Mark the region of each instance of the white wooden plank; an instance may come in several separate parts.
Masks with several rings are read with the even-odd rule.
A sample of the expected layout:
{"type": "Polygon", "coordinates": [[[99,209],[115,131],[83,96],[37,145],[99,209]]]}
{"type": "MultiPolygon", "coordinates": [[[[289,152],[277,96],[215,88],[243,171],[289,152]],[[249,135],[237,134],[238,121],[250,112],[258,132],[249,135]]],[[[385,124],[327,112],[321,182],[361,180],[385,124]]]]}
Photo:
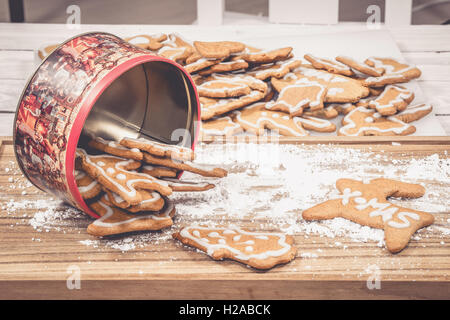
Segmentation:
{"type": "Polygon", "coordinates": [[[269,21],[273,23],[297,23],[320,24],[338,24],[339,0],[323,0],[319,1],[299,0],[269,0],[269,21]]]}
{"type": "Polygon", "coordinates": [[[407,62],[416,65],[450,65],[450,52],[403,52],[402,54],[407,62]]]}
{"type": "Polygon", "coordinates": [[[18,101],[24,87],[26,80],[10,80],[0,79],[0,111],[6,111],[15,112],[18,101]]]}
{"type": "Polygon", "coordinates": [[[224,12],[225,6],[224,0],[197,0],[197,21],[198,25],[203,26],[213,26],[222,25],[223,21],[224,12]]]}
{"type": "Polygon", "coordinates": [[[0,136],[12,136],[13,134],[13,125],[15,114],[13,113],[0,113],[0,136]]]}
{"type": "Polygon", "coordinates": [[[402,26],[411,24],[412,8],[412,0],[385,0],[385,23],[390,26],[402,26]]]}
{"type": "Polygon", "coordinates": [[[27,79],[31,75],[35,68],[34,54],[33,51],[8,51],[0,50],[0,79],[16,79],[14,80],[27,79]]]}

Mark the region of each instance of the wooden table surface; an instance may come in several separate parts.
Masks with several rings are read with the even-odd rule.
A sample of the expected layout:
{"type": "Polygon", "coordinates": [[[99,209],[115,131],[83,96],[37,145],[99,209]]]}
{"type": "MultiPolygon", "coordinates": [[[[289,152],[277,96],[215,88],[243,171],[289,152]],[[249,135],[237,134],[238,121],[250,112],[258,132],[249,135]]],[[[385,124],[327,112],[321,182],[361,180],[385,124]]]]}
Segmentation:
{"type": "MultiPolygon", "coordinates": [[[[294,26],[290,25],[205,27],[179,26],[83,25],[79,30],[72,30],[63,25],[17,24],[0,24],[0,136],[7,136],[0,139],[0,201],[2,208],[0,218],[0,298],[142,298],[221,299],[257,298],[264,299],[336,298],[449,298],[450,282],[450,239],[442,239],[442,235],[430,230],[422,241],[412,241],[407,250],[393,256],[379,248],[376,243],[355,243],[343,237],[332,239],[348,246],[348,250],[331,246],[327,237],[294,235],[300,251],[322,249],[322,254],[317,259],[303,259],[299,257],[291,263],[266,272],[256,272],[231,261],[215,262],[205,255],[183,248],[172,241],[166,241],[125,252],[104,246],[100,248],[84,245],[79,242],[91,238],[85,230],[89,220],[86,216],[75,220],[70,228],[63,227],[58,231],[38,232],[29,224],[37,210],[25,209],[11,215],[4,210],[5,202],[14,201],[49,199],[48,195],[28,186],[18,170],[4,170],[16,166],[11,144],[11,127],[17,100],[26,81],[36,64],[34,50],[44,43],[57,43],[79,33],[90,31],[107,31],[123,37],[141,33],[178,32],[188,38],[206,40],[219,38],[236,40],[261,36],[261,27],[265,36],[309,34],[325,32],[366,30],[364,25],[351,23],[334,26],[294,26]],[[368,290],[367,283],[366,267],[372,264],[379,266],[382,272],[382,290],[368,290]],[[69,275],[68,270],[73,264],[81,269],[82,290],[68,290],[66,284],[69,275]],[[21,184],[22,188],[10,189],[10,178],[21,184]]],[[[446,132],[450,136],[450,26],[412,26],[389,29],[408,62],[418,65],[424,73],[418,82],[434,107],[434,116],[438,117],[446,132]]],[[[401,145],[391,145],[391,139],[377,138],[370,142],[373,150],[384,150],[390,158],[415,157],[419,158],[436,153],[447,159],[450,150],[450,138],[432,138],[421,140],[415,137],[405,138],[395,138],[401,145]]],[[[450,212],[433,212],[439,225],[447,225],[450,212]]],[[[368,148],[367,142],[341,139],[344,146],[368,148]]],[[[322,138],[307,138],[304,142],[317,143],[322,138]]],[[[243,221],[244,226],[251,226],[251,221],[243,221]]]]}
{"type": "MultiPolygon", "coordinates": [[[[92,221],[86,216],[77,213],[52,222],[51,227],[32,226],[38,212],[46,212],[45,204],[38,208],[21,208],[17,210],[8,210],[8,202],[37,201],[51,197],[27,185],[15,162],[11,139],[5,138],[0,149],[0,205],[3,209],[0,215],[0,298],[30,298],[35,299],[58,298],[96,298],[201,299],[290,299],[341,298],[360,299],[431,298],[448,299],[450,290],[450,244],[449,223],[450,211],[432,212],[436,220],[433,228],[422,229],[419,239],[412,239],[406,249],[394,256],[378,245],[377,241],[357,242],[343,234],[332,237],[312,233],[294,232],[295,244],[299,251],[296,259],[289,263],[264,272],[254,270],[232,261],[215,261],[204,254],[183,246],[171,239],[170,234],[184,224],[201,223],[203,218],[192,216],[178,216],[173,227],[165,233],[145,233],[144,245],[123,252],[109,245],[108,239],[100,241],[86,233],[86,226],[92,221]],[[69,290],[66,284],[74,267],[81,272],[81,290],[69,290]],[[374,266],[379,270],[381,290],[369,289],[367,283],[371,275],[369,269],[374,266]]],[[[417,137],[400,137],[393,146],[389,138],[378,138],[369,145],[358,139],[342,139],[335,148],[357,148],[368,149],[387,158],[387,163],[397,160],[418,159],[434,154],[446,159],[450,151],[450,138],[430,138],[422,141],[417,137]]],[[[259,230],[266,224],[263,219],[255,221],[251,216],[230,221],[254,230],[259,230]]],[[[428,185],[450,190],[450,184],[444,174],[441,180],[422,180],[428,185]]],[[[445,194],[429,202],[430,207],[437,208],[447,201],[445,194]]],[[[320,143],[320,138],[312,137],[300,142],[308,144],[320,143]]],[[[222,216],[214,215],[206,220],[223,224],[222,216]]],[[[296,144],[299,149],[306,145],[296,144]]],[[[284,143],[299,143],[292,140],[284,143]]]]}
{"type": "MultiPolygon", "coordinates": [[[[221,39],[238,40],[265,38],[279,35],[292,36],[318,33],[348,31],[367,31],[366,25],[358,23],[344,23],[332,26],[279,25],[237,26],[206,27],[182,25],[81,25],[80,29],[71,30],[66,25],[56,24],[22,24],[0,23],[0,136],[12,136],[12,121],[17,102],[26,81],[35,68],[36,64],[36,56],[35,51],[44,44],[51,44],[58,43],[80,33],[91,31],[101,31],[110,32],[122,37],[145,33],[149,34],[163,32],[177,32],[190,39],[205,40],[221,39]]],[[[450,93],[448,89],[450,85],[450,26],[419,26],[397,27],[388,29],[407,61],[418,66],[423,73],[419,83],[429,101],[434,107],[434,116],[438,117],[447,134],[450,135],[450,93]]]]}

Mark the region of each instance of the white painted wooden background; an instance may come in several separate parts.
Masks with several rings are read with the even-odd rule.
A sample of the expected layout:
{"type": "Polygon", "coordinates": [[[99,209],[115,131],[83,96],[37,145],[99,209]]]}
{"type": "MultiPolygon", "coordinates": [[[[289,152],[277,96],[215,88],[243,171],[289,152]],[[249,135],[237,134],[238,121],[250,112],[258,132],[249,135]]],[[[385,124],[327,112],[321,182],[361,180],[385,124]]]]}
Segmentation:
{"type": "MultiPolygon", "coordinates": [[[[22,24],[0,23],[0,136],[11,136],[13,119],[18,98],[28,78],[35,68],[35,50],[45,44],[61,42],[68,38],[81,33],[91,31],[105,31],[124,37],[144,33],[149,34],[161,32],[177,32],[190,39],[203,40],[242,40],[261,37],[276,37],[280,35],[291,36],[318,33],[344,31],[360,31],[367,30],[365,24],[357,23],[341,23],[333,26],[313,25],[281,25],[275,24],[250,26],[236,25],[217,26],[157,25],[81,25],[79,29],[69,29],[66,25],[44,24],[22,24]]],[[[450,26],[413,26],[395,27],[391,26],[389,30],[407,61],[418,66],[423,73],[419,83],[434,108],[433,116],[437,117],[448,135],[450,135],[450,26]]]]}

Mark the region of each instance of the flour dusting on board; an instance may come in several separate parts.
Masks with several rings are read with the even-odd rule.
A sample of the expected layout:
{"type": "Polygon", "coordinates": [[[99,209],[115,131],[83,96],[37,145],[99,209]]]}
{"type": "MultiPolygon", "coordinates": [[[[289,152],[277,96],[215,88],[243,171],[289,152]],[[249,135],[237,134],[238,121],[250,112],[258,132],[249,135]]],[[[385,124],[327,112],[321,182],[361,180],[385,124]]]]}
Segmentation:
{"type": "MultiPolygon", "coordinates": [[[[349,148],[340,148],[324,145],[253,144],[239,143],[236,144],[203,144],[196,147],[197,160],[202,163],[221,164],[230,172],[226,178],[218,179],[201,177],[187,172],[183,175],[183,179],[197,181],[209,181],[216,184],[215,188],[201,193],[191,192],[175,192],[169,197],[174,201],[177,211],[173,227],[159,232],[148,232],[125,235],[104,239],[80,241],[82,244],[98,248],[111,248],[124,251],[170,241],[172,232],[185,225],[195,222],[199,224],[217,225],[230,223],[245,226],[251,223],[253,229],[281,231],[300,236],[317,235],[328,238],[343,237],[356,242],[375,242],[382,247],[384,235],[382,230],[366,227],[341,218],[325,221],[306,222],[301,217],[301,211],[339,194],[334,185],[337,179],[344,178],[351,178],[360,180],[381,177],[399,179],[403,181],[422,184],[428,190],[422,198],[409,200],[405,199],[391,199],[393,203],[419,210],[435,213],[450,211],[450,204],[447,200],[450,192],[450,158],[441,158],[436,154],[424,158],[412,159],[406,154],[392,160],[388,153],[378,153],[349,148]]],[[[37,230],[64,230],[71,227],[84,228],[91,220],[77,210],[63,205],[57,200],[45,200],[44,203],[33,201],[29,203],[9,201],[2,205],[9,215],[19,208],[28,206],[36,210],[30,224],[37,230]]],[[[450,237],[450,225],[448,219],[436,219],[435,224],[416,233],[415,239],[419,239],[431,231],[438,232],[441,238],[450,237]]]]}

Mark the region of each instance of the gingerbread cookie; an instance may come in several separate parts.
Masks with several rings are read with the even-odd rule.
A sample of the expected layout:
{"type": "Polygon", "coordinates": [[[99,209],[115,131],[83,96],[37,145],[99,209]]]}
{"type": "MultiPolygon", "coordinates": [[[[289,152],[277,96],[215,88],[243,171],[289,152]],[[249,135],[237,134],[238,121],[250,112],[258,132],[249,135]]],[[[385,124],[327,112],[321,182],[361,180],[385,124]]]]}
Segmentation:
{"type": "Polygon", "coordinates": [[[286,113],[266,109],[266,103],[257,103],[234,112],[234,121],[240,125],[245,131],[259,135],[263,134],[265,129],[277,130],[281,135],[288,136],[306,136],[309,134],[304,129],[300,120],[298,117],[290,118],[286,113]]]}
{"type": "Polygon", "coordinates": [[[144,190],[140,190],[142,197],[142,201],[135,205],[131,205],[126,201],[119,195],[105,188],[104,189],[105,193],[104,200],[110,205],[118,207],[126,210],[126,211],[134,213],[146,211],[158,211],[162,209],[164,205],[164,200],[159,193],[155,192],[151,192],[144,190]]]}
{"type": "Polygon", "coordinates": [[[336,109],[334,105],[329,105],[321,109],[313,111],[307,110],[303,111],[303,116],[309,116],[327,119],[331,119],[336,118],[339,114],[338,110],[336,109]]]}
{"type": "Polygon", "coordinates": [[[265,80],[272,77],[278,78],[282,78],[284,76],[288,73],[301,65],[301,60],[287,60],[285,61],[280,61],[273,64],[260,65],[252,69],[248,74],[260,80],[265,80]]]}
{"type": "Polygon", "coordinates": [[[251,104],[260,100],[265,97],[265,93],[257,90],[253,90],[250,94],[242,96],[238,98],[224,99],[215,99],[203,97],[200,97],[201,109],[202,110],[201,115],[201,120],[208,120],[216,116],[221,115],[233,110],[238,109],[251,104]]]}
{"type": "Polygon", "coordinates": [[[194,45],[197,50],[200,54],[202,56],[206,58],[223,59],[229,57],[233,53],[237,53],[241,52],[245,49],[245,45],[239,42],[231,41],[210,42],[194,41],[194,45]]]}
{"type": "Polygon", "coordinates": [[[211,136],[222,136],[227,137],[239,133],[243,131],[242,127],[237,123],[233,122],[229,116],[213,119],[207,121],[203,121],[201,125],[201,134],[203,138],[211,136]]]}
{"type": "Polygon", "coordinates": [[[197,226],[188,226],[183,228],[178,232],[173,234],[174,238],[180,241],[184,244],[200,249],[216,260],[231,259],[245,264],[257,269],[268,269],[274,267],[275,265],[287,263],[295,258],[297,250],[293,245],[294,241],[292,237],[281,233],[276,233],[250,232],[237,227],[229,227],[225,228],[197,226]]]}
{"type": "Polygon", "coordinates": [[[218,75],[214,74],[204,79],[201,84],[197,84],[197,89],[199,96],[213,98],[224,98],[244,96],[250,94],[254,89],[262,92],[265,94],[267,90],[267,85],[262,81],[250,76],[231,75],[218,75]]]}
{"type": "Polygon", "coordinates": [[[223,61],[213,65],[210,67],[199,72],[200,75],[205,76],[212,75],[210,74],[217,73],[229,72],[233,71],[245,69],[249,66],[247,62],[241,59],[240,59],[228,61],[223,62],[223,61]]]}
{"type": "Polygon", "coordinates": [[[141,167],[141,172],[157,178],[173,178],[177,176],[178,171],[172,168],[162,167],[164,166],[157,166],[145,165],[141,167]]]}
{"type": "Polygon", "coordinates": [[[352,76],[355,74],[354,73],[351,69],[351,68],[344,64],[338,63],[340,62],[332,61],[327,59],[321,58],[316,57],[310,54],[306,54],[305,53],[304,58],[311,63],[314,68],[319,69],[323,69],[327,71],[332,73],[339,74],[347,76],[352,76]]]}
{"type": "Polygon", "coordinates": [[[56,49],[59,45],[57,44],[52,44],[48,45],[45,45],[38,49],[38,55],[41,60],[42,60],[45,58],[56,49]]]}
{"type": "Polygon", "coordinates": [[[299,116],[298,120],[303,126],[306,129],[319,132],[333,132],[336,130],[336,126],[331,122],[325,119],[322,119],[314,117],[304,115],[300,117],[299,116]]]}
{"type": "Polygon", "coordinates": [[[212,59],[214,60],[204,58],[200,58],[193,62],[187,62],[187,59],[186,62],[187,64],[183,67],[187,70],[186,71],[192,74],[204,69],[212,66],[215,65],[221,61],[222,60],[218,60],[212,59]]]}
{"type": "Polygon", "coordinates": [[[158,50],[164,46],[162,45],[164,44],[160,43],[168,39],[166,34],[156,34],[154,35],[138,35],[131,37],[125,38],[124,40],[136,46],[146,49],[154,51],[158,50]]]}
{"type": "Polygon", "coordinates": [[[357,107],[345,116],[342,121],[343,126],[338,131],[338,135],[353,136],[369,136],[404,135],[412,134],[416,131],[415,127],[404,122],[393,116],[385,118],[374,110],[361,107],[357,107]]]}
{"type": "MultiPolygon", "coordinates": [[[[289,84],[287,83],[280,91],[276,101],[267,103],[266,108],[270,110],[276,110],[288,113],[292,116],[298,116],[302,114],[304,109],[307,108],[314,110],[322,109],[325,96],[327,93],[326,87],[317,82],[305,79],[301,79],[289,84]]],[[[273,83],[277,83],[278,80],[272,79],[273,83]]]]}
{"type": "Polygon", "coordinates": [[[141,173],[130,171],[137,169],[141,166],[140,162],[130,159],[126,159],[110,155],[99,155],[95,156],[87,154],[84,150],[80,149],[82,153],[82,164],[83,168],[91,177],[95,179],[106,188],[118,194],[131,205],[136,205],[143,201],[143,194],[140,190],[158,191],[161,195],[170,195],[172,191],[166,182],[157,179],[151,176],[141,173]]]}
{"type": "Polygon", "coordinates": [[[189,161],[173,160],[169,158],[164,158],[158,157],[148,153],[144,153],[144,161],[149,164],[154,165],[158,165],[176,169],[177,170],[187,171],[191,172],[207,177],[224,177],[227,175],[227,171],[221,168],[218,168],[213,166],[200,164],[189,161]]]}
{"type": "Polygon", "coordinates": [[[173,159],[179,159],[181,160],[186,159],[193,160],[195,157],[193,150],[185,147],[174,145],[170,145],[161,143],[143,138],[136,138],[138,139],[130,138],[124,138],[120,141],[120,145],[130,148],[135,148],[141,150],[159,157],[169,157],[173,159]]]}
{"type": "Polygon", "coordinates": [[[360,181],[349,179],[339,179],[336,183],[337,188],[342,194],[335,199],[329,200],[304,211],[302,215],[305,220],[316,220],[331,219],[337,217],[341,217],[366,226],[380,229],[384,229],[386,246],[390,252],[396,253],[404,249],[407,245],[412,235],[419,229],[434,223],[434,216],[428,213],[416,210],[404,208],[393,204],[385,200],[389,197],[394,197],[417,198],[423,196],[425,189],[421,185],[401,182],[389,179],[379,178],[368,181],[360,181]]]}
{"type": "Polygon", "coordinates": [[[239,58],[244,60],[249,63],[257,65],[258,64],[263,64],[272,63],[285,60],[292,58],[291,52],[293,47],[285,47],[277,49],[268,51],[254,50],[249,50],[247,47],[245,53],[239,56],[239,58]]]}
{"type": "Polygon", "coordinates": [[[405,110],[408,105],[414,98],[414,93],[404,87],[391,85],[387,85],[380,96],[373,100],[369,102],[369,107],[375,109],[382,115],[386,116],[395,114],[397,111],[401,111],[405,110]]]}
{"type": "Polygon", "coordinates": [[[77,186],[80,193],[83,199],[90,199],[95,197],[100,194],[101,190],[101,186],[97,181],[93,179],[89,176],[83,171],[77,170],[75,170],[74,174],[77,186]]]}
{"type": "Polygon", "coordinates": [[[178,62],[183,63],[187,58],[193,54],[194,49],[190,43],[182,38],[179,34],[170,34],[167,40],[162,43],[163,47],[158,50],[157,54],[161,56],[172,60],[178,62]]]}
{"type": "MultiPolygon", "coordinates": [[[[339,114],[347,115],[350,112],[356,108],[356,107],[354,104],[350,103],[347,103],[343,104],[330,104],[329,107],[331,107],[335,109],[339,114]]],[[[367,103],[366,107],[368,105],[367,103]]]]}
{"type": "Polygon", "coordinates": [[[356,61],[355,59],[345,56],[339,56],[335,59],[339,62],[340,62],[345,65],[366,75],[372,76],[374,77],[378,77],[382,76],[385,70],[381,67],[376,68],[368,65],[364,63],[356,61]]]}
{"type": "Polygon", "coordinates": [[[91,209],[101,217],[89,225],[87,229],[88,233],[95,236],[105,236],[130,232],[139,231],[154,231],[169,227],[173,224],[172,218],[175,213],[175,208],[172,202],[166,198],[164,199],[165,203],[164,207],[161,211],[150,214],[130,214],[118,208],[109,206],[104,198],[90,205],[91,209]]]}
{"type": "Polygon", "coordinates": [[[129,159],[139,160],[143,160],[143,155],[138,148],[128,148],[123,146],[119,144],[114,141],[107,141],[99,137],[95,137],[97,138],[90,140],[88,144],[91,148],[108,153],[109,154],[129,159]]]}
{"type": "Polygon", "coordinates": [[[382,68],[386,71],[382,76],[378,77],[370,77],[364,80],[364,84],[367,86],[372,86],[377,87],[392,84],[407,82],[413,79],[420,77],[421,71],[417,67],[402,63],[392,58],[384,58],[373,57],[366,59],[365,63],[372,67],[378,68],[382,68]]]}
{"type": "Polygon", "coordinates": [[[169,186],[171,187],[174,192],[180,192],[184,191],[188,192],[201,191],[205,191],[211,189],[215,187],[215,185],[210,183],[204,182],[196,182],[170,178],[165,178],[164,181],[168,182],[169,186]]]}
{"type": "Polygon", "coordinates": [[[392,117],[394,117],[406,123],[409,123],[420,119],[424,117],[431,112],[433,108],[430,104],[419,104],[411,106],[410,106],[405,110],[392,117]]]}
{"type": "Polygon", "coordinates": [[[277,91],[279,91],[278,87],[279,87],[278,83],[291,83],[302,79],[317,82],[326,87],[327,92],[323,102],[330,103],[354,103],[369,95],[369,89],[363,85],[360,81],[346,76],[330,73],[326,71],[314,69],[306,66],[302,66],[297,68],[292,72],[285,75],[282,80],[271,79],[271,81],[277,91]]]}

